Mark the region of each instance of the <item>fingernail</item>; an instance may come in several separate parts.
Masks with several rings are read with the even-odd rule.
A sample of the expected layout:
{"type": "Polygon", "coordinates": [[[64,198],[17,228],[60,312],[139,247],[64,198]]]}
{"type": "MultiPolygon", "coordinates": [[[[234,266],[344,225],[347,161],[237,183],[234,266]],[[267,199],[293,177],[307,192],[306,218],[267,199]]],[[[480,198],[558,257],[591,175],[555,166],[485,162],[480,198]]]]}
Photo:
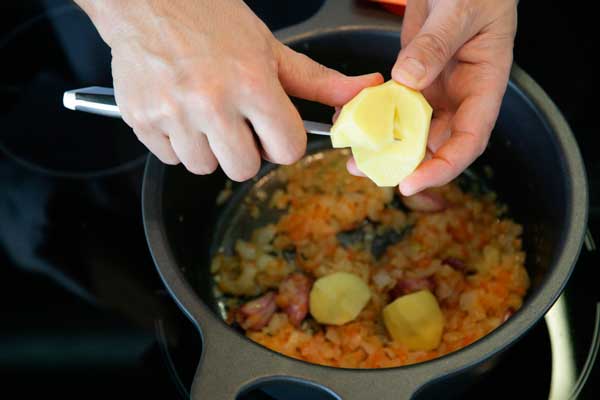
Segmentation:
{"type": "Polygon", "coordinates": [[[415,86],[425,77],[426,73],[426,69],[424,65],[418,60],[414,58],[406,58],[396,65],[393,72],[393,78],[403,84],[410,86],[415,86]]]}
{"type": "Polygon", "coordinates": [[[335,108],[335,112],[332,117],[332,121],[334,124],[337,119],[341,111],[341,108],[337,107],[335,108]]]}
{"type": "Polygon", "coordinates": [[[349,158],[346,164],[346,167],[349,173],[355,176],[365,177],[366,176],[358,167],[355,162],[354,158],[350,157],[352,158],[349,158]]]}
{"type": "Polygon", "coordinates": [[[375,73],[371,73],[360,75],[352,76],[352,78],[360,79],[364,79],[368,78],[372,79],[375,78],[379,78],[376,80],[381,81],[383,81],[384,80],[382,75],[380,73],[376,72],[375,73]]]}
{"type": "Polygon", "coordinates": [[[411,187],[411,185],[405,182],[401,182],[398,187],[399,190],[402,195],[407,196],[411,196],[418,192],[417,188],[411,187]]]}
{"type": "Polygon", "coordinates": [[[365,74],[365,76],[374,77],[378,78],[383,79],[383,77],[381,73],[377,72],[372,72],[374,73],[365,74]]]}

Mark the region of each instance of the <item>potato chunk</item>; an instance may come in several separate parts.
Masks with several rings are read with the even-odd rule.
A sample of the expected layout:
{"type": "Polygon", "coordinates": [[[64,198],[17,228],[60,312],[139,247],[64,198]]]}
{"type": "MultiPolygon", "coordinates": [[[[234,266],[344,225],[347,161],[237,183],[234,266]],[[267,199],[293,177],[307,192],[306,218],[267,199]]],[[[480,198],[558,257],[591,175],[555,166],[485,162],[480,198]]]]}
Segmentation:
{"type": "Polygon", "coordinates": [[[405,345],[410,350],[420,350],[425,351],[432,350],[438,347],[441,341],[444,324],[444,318],[435,296],[428,290],[422,290],[398,298],[383,309],[383,318],[386,328],[393,339],[405,345]]]}
{"type": "Polygon", "coordinates": [[[332,147],[351,147],[358,167],[362,171],[379,186],[395,186],[414,171],[424,158],[425,154],[432,112],[431,107],[421,93],[393,81],[389,81],[381,85],[365,89],[343,107],[339,117],[331,131],[332,147]]]}
{"type": "Polygon", "coordinates": [[[331,130],[332,145],[336,148],[354,146],[364,147],[376,151],[393,142],[394,118],[394,93],[384,84],[364,89],[342,108],[339,116],[331,130]]]}
{"type": "Polygon", "coordinates": [[[370,290],[367,284],[357,276],[353,274],[345,272],[337,272],[332,274],[322,277],[315,281],[311,290],[309,302],[310,313],[319,323],[335,325],[342,325],[355,319],[368,302],[371,296],[370,290]]]}

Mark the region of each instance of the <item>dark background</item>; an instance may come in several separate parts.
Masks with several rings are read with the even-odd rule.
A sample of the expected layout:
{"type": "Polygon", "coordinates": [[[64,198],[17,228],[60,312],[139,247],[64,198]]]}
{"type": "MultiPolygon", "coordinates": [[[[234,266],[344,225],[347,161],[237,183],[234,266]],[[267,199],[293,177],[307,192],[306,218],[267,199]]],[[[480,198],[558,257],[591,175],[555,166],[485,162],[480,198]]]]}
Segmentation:
{"type": "MultiPolygon", "coordinates": [[[[115,226],[105,231],[86,230],[85,225],[94,226],[113,217],[100,203],[91,212],[86,207],[65,209],[57,195],[49,204],[50,213],[61,215],[68,212],[77,223],[61,225],[63,230],[77,232],[71,250],[87,260],[85,265],[76,265],[77,256],[62,252],[56,256],[59,263],[73,265],[63,272],[81,284],[67,289],[46,275],[20,268],[0,242],[0,394],[11,389],[14,398],[36,398],[42,395],[58,395],[62,398],[124,398],[131,396],[154,398],[175,398],[182,390],[172,380],[173,370],[164,365],[163,348],[156,344],[157,321],[164,315],[177,320],[191,336],[195,334],[164,292],[146,251],[141,221],[125,226],[115,226]],[[108,242],[97,248],[101,235],[120,235],[123,246],[131,249],[122,266],[113,261],[112,253],[123,251],[108,242]],[[124,282],[116,290],[113,282],[124,282]],[[143,295],[152,290],[152,296],[143,295]]],[[[598,216],[600,168],[596,155],[597,129],[596,72],[598,68],[596,15],[582,4],[553,1],[521,1],[519,7],[519,27],[515,45],[515,61],[536,80],[556,103],[573,129],[583,154],[591,181],[591,217],[598,216]]],[[[302,20],[318,10],[321,1],[267,1],[253,0],[248,2],[273,30],[302,20]]],[[[39,46],[29,44],[18,61],[6,59],[0,49],[0,106],[10,98],[12,74],[17,74],[40,63],[40,58],[57,56],[49,43],[56,39],[48,36],[39,46]]],[[[56,7],[68,1],[0,1],[0,41],[16,27],[36,16],[49,6],[56,7]]],[[[127,210],[137,211],[137,192],[116,195],[123,214],[135,219],[127,210]]],[[[69,194],[80,186],[80,204],[86,204],[96,193],[87,185],[62,181],[57,185],[70,185],[69,194]]],[[[7,178],[6,171],[0,169],[0,197],[7,178]]],[[[117,179],[109,182],[110,188],[129,187],[117,179]]],[[[547,362],[548,354],[532,352],[531,356],[547,362]]],[[[0,126],[0,134],[7,135],[15,126],[0,126]]],[[[49,237],[65,237],[64,231],[46,232],[49,237]]],[[[527,340],[517,346],[518,351],[528,351],[527,340]]],[[[197,349],[189,349],[187,356],[194,361],[197,349]]],[[[0,152],[0,163],[13,162],[0,152]]],[[[0,239],[3,227],[9,222],[0,218],[0,239]]],[[[521,391],[525,378],[513,389],[521,391]]],[[[592,398],[593,394],[588,388],[584,398],[592,398]]],[[[49,239],[48,252],[52,252],[53,241],[49,239]]],[[[31,118],[36,119],[36,111],[32,110],[31,118]]],[[[62,154],[56,161],[65,160],[62,154]]],[[[40,177],[40,188],[45,183],[40,177]]],[[[7,235],[19,235],[16,231],[7,235]]]]}

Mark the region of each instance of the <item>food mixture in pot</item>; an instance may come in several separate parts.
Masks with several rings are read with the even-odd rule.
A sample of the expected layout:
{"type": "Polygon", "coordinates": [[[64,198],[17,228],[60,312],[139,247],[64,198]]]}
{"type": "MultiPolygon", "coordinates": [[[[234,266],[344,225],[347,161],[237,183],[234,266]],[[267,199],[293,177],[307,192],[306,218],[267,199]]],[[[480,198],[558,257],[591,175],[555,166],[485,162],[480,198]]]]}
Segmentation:
{"type": "Polygon", "coordinates": [[[345,368],[376,368],[400,366],[425,361],[457,350],[477,340],[497,327],[519,309],[529,285],[521,239],[522,227],[505,216],[506,209],[498,204],[493,193],[469,190],[465,184],[457,181],[409,198],[401,198],[393,188],[379,188],[368,179],[349,175],[344,167],[348,155],[342,151],[326,151],[314,161],[279,168],[277,172],[286,185],[265,198],[272,207],[282,211],[277,222],[256,229],[248,240],[238,240],[232,255],[218,254],[213,258],[212,272],[220,292],[227,297],[228,323],[243,329],[249,338],[277,352],[312,363],[345,368]]]}

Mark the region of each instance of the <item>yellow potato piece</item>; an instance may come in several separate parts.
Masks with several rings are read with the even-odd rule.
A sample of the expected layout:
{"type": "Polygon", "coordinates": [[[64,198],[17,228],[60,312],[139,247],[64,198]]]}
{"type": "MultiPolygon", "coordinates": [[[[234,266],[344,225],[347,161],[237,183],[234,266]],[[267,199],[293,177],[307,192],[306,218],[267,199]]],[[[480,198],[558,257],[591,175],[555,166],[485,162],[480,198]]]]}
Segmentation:
{"type": "Polygon", "coordinates": [[[421,93],[393,81],[389,81],[381,85],[364,90],[342,109],[340,116],[332,128],[331,138],[333,147],[352,147],[352,152],[358,167],[362,171],[379,186],[395,186],[414,171],[424,158],[432,112],[431,107],[421,93]],[[352,103],[361,96],[371,98],[352,103]],[[389,136],[387,129],[391,130],[392,141],[386,141],[389,136]],[[348,121],[362,121],[352,125],[348,121]],[[366,138],[375,138],[369,142],[366,138]],[[345,119],[340,121],[343,114],[345,119]]]}
{"type": "Polygon", "coordinates": [[[361,278],[353,274],[345,272],[338,272],[322,277],[315,281],[311,290],[309,300],[309,308],[312,315],[319,323],[335,325],[342,325],[355,319],[368,302],[370,300],[371,294],[369,287],[361,278]]]}
{"type": "Polygon", "coordinates": [[[354,146],[364,147],[373,150],[379,150],[394,140],[393,132],[394,128],[394,93],[384,84],[364,89],[343,107],[336,121],[331,130],[331,140],[334,148],[354,146]]]}
{"type": "Polygon", "coordinates": [[[334,127],[332,127],[330,136],[332,143],[332,147],[337,148],[342,148],[349,147],[351,146],[350,142],[343,131],[337,130],[336,129],[334,134],[334,127]]]}
{"type": "Polygon", "coordinates": [[[377,186],[384,187],[392,187],[396,186],[405,178],[413,172],[423,159],[425,153],[425,149],[412,153],[405,151],[405,145],[401,142],[393,142],[384,149],[377,152],[366,149],[367,148],[352,147],[352,152],[358,168],[372,180],[377,186]]]}
{"type": "Polygon", "coordinates": [[[444,318],[437,301],[434,295],[429,290],[422,290],[398,298],[383,309],[383,318],[386,328],[393,339],[405,345],[410,350],[419,350],[426,351],[435,349],[440,345],[444,324],[444,318]]]}

